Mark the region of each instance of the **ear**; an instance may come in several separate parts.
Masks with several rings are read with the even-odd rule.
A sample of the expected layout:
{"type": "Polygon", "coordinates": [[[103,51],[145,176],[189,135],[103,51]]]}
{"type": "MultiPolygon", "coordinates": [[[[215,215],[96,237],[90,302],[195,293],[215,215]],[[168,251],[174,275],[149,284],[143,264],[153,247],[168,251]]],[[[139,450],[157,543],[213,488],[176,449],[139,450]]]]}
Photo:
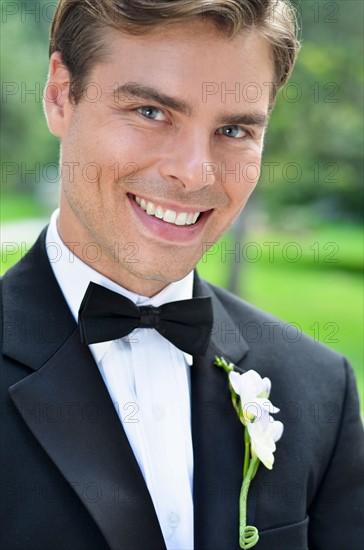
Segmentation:
{"type": "Polygon", "coordinates": [[[43,105],[49,129],[57,137],[61,138],[66,128],[69,114],[72,110],[72,106],[69,99],[70,81],[70,73],[63,63],[60,52],[54,52],[50,58],[49,73],[47,83],[44,92],[44,101],[43,105]]]}

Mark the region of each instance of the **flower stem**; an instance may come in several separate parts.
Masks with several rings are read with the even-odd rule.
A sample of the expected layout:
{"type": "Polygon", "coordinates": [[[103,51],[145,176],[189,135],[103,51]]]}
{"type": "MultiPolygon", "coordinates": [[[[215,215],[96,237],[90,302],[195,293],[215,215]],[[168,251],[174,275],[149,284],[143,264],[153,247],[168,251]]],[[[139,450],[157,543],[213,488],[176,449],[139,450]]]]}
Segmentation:
{"type": "Polygon", "coordinates": [[[250,461],[248,469],[244,476],[240,494],[239,505],[240,516],[239,537],[240,548],[247,550],[256,545],[259,539],[259,533],[255,526],[246,526],[247,506],[247,498],[250,484],[256,473],[260,462],[258,457],[253,457],[250,461]]]}
{"type": "Polygon", "coordinates": [[[228,364],[224,358],[222,357],[215,356],[215,365],[221,367],[225,370],[225,372],[229,373],[234,370],[234,365],[231,363],[228,364]]]}
{"type": "Polygon", "coordinates": [[[245,452],[244,458],[243,479],[246,477],[249,466],[250,460],[250,439],[247,427],[246,427],[244,431],[245,452]]]}

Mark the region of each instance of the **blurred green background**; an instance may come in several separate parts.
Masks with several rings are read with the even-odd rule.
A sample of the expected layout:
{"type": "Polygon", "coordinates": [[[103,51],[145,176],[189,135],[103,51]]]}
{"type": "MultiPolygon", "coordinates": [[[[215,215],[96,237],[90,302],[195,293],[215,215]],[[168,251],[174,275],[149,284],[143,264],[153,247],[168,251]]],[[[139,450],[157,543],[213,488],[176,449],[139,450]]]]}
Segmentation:
{"type": "MultiPolygon", "coordinates": [[[[363,2],[353,0],[295,2],[301,22],[302,50],[290,82],[280,93],[271,120],[266,141],[262,173],[260,183],[244,213],[228,235],[208,252],[200,262],[200,273],[208,279],[237,293],[246,300],[295,325],[298,329],[349,357],[356,373],[362,408],[364,404],[363,373],[363,235],[362,231],[363,73],[363,2]]],[[[2,6],[1,68],[2,88],[1,115],[1,175],[2,273],[24,254],[57,203],[57,183],[58,141],[48,132],[42,110],[43,89],[47,74],[47,51],[49,27],[56,2],[4,2],[2,6]]]]}

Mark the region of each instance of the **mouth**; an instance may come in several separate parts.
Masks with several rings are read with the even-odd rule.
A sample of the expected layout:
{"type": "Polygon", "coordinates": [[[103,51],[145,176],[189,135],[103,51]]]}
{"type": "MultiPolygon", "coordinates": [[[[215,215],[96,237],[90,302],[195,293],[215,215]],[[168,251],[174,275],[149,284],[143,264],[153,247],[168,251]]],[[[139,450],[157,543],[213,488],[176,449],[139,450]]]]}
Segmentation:
{"type": "Polygon", "coordinates": [[[133,198],[140,208],[144,210],[148,215],[153,216],[165,222],[178,226],[194,225],[197,221],[201,213],[200,211],[192,211],[194,212],[186,211],[178,211],[167,208],[162,207],[160,204],[145,200],[145,199],[138,196],[133,196],[133,198]]]}
{"type": "Polygon", "coordinates": [[[202,207],[194,206],[192,207],[183,205],[179,206],[170,204],[160,204],[157,200],[153,201],[136,195],[128,194],[129,200],[134,211],[149,234],[152,234],[159,239],[170,241],[179,242],[186,245],[193,240],[198,237],[214,209],[207,210],[202,207]]]}

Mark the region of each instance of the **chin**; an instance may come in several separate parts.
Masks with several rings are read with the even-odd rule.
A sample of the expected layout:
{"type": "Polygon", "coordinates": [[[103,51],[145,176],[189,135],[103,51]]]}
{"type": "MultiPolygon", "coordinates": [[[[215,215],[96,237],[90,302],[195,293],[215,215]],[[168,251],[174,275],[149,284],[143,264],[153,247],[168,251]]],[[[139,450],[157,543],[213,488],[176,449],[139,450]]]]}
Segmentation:
{"type": "Polygon", "coordinates": [[[153,281],[163,283],[167,285],[173,282],[178,281],[184,278],[193,268],[185,268],[171,269],[169,264],[167,269],[163,267],[156,268],[155,264],[149,268],[143,269],[137,272],[137,270],[134,271],[134,275],[140,279],[148,281],[153,281]]]}

